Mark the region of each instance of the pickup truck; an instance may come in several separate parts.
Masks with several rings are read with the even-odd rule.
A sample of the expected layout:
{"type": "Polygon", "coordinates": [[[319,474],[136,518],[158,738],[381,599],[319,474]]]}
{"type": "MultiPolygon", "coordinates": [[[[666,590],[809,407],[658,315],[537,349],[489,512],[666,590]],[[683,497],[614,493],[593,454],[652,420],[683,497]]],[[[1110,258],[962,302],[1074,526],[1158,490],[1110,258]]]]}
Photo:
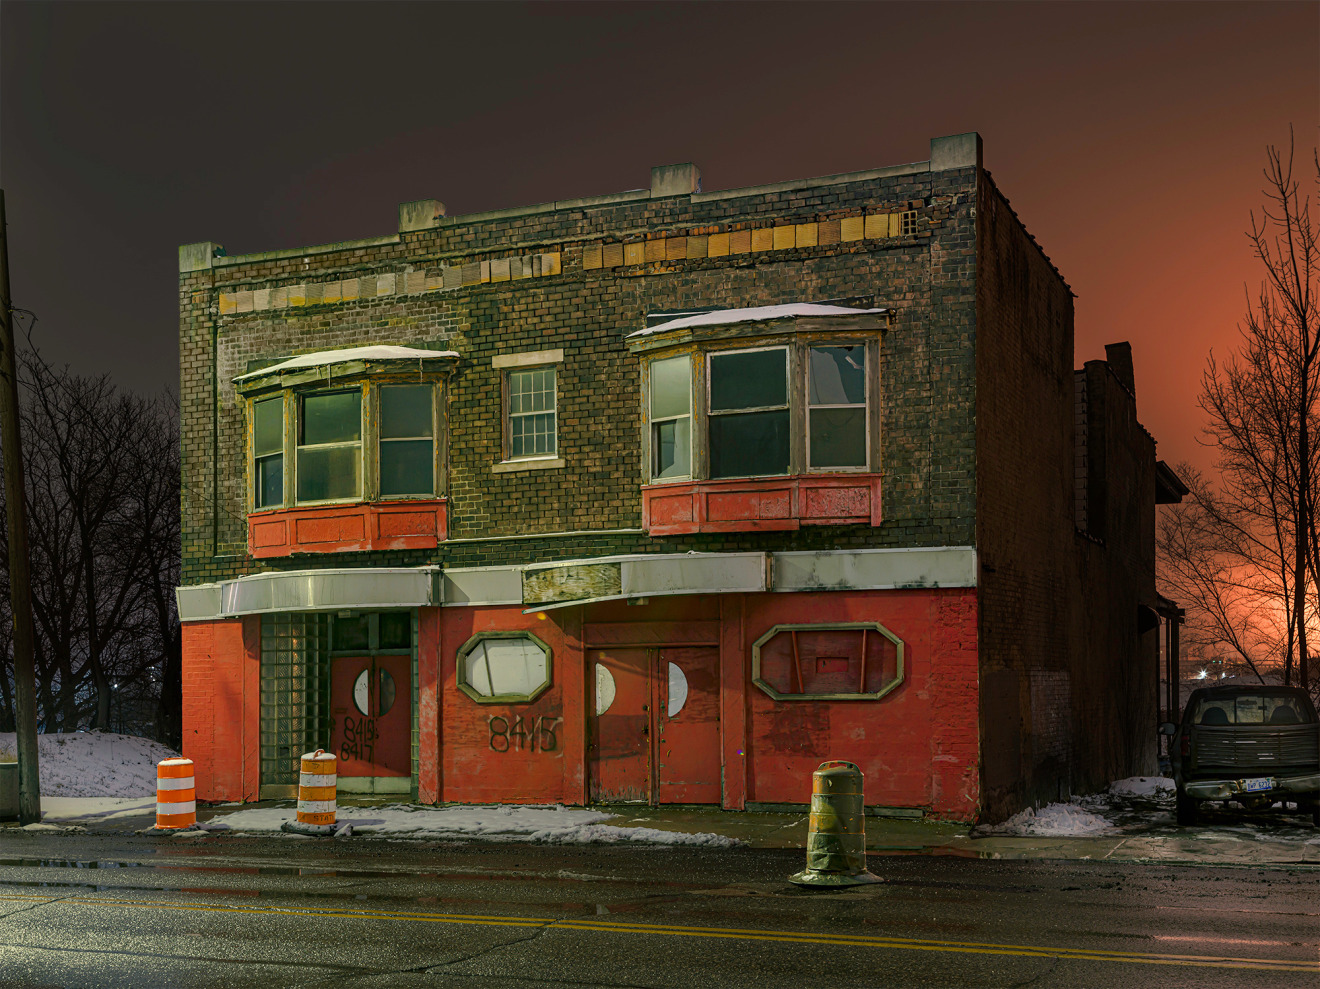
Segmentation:
{"type": "Polygon", "coordinates": [[[1299,810],[1309,810],[1314,825],[1320,828],[1320,720],[1308,695],[1299,688],[1258,685],[1222,685],[1194,690],[1189,699],[1180,724],[1166,723],[1159,730],[1170,737],[1170,755],[1176,786],[1176,819],[1180,825],[1196,824],[1199,803],[1211,800],[1235,802],[1251,810],[1263,810],[1277,804],[1296,803],[1299,810]]]}

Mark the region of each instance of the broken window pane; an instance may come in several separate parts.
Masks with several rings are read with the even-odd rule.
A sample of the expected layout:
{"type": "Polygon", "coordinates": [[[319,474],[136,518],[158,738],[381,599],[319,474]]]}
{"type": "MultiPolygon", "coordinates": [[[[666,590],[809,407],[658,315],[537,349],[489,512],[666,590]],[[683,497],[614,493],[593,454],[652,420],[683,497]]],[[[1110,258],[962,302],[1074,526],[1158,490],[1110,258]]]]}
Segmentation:
{"type": "Polygon", "coordinates": [[[844,347],[810,348],[809,402],[813,405],[843,405],[862,404],[866,401],[865,378],[865,348],[859,345],[844,347]]]}
{"type": "Polygon", "coordinates": [[[730,410],[774,407],[787,405],[787,351],[781,348],[767,350],[710,354],[710,412],[730,410]]]}
{"type": "Polygon", "coordinates": [[[808,461],[810,468],[865,468],[867,464],[866,365],[865,348],[861,345],[810,348],[808,383],[808,461]]]}
{"type": "Polygon", "coordinates": [[[789,466],[789,414],[787,409],[709,417],[710,453],[710,477],[719,478],[787,474],[789,466]]]}
{"type": "Polygon", "coordinates": [[[814,408],[810,410],[809,435],[809,454],[811,467],[818,468],[865,467],[867,462],[866,449],[866,423],[865,406],[846,408],[814,408]]]}
{"type": "Polygon", "coordinates": [[[691,360],[686,356],[651,362],[651,416],[653,421],[670,417],[688,415],[690,411],[690,382],[691,360]]]}
{"type": "Polygon", "coordinates": [[[685,416],[653,424],[652,441],[654,461],[652,475],[654,479],[664,479],[690,476],[690,418],[685,416]]]}

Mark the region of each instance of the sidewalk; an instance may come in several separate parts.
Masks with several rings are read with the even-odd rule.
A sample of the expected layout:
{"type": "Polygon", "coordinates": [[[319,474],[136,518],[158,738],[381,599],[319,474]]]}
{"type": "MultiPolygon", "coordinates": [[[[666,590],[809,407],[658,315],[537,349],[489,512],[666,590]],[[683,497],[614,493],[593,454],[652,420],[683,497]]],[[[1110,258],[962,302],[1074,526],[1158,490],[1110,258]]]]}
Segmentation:
{"type": "MultiPolygon", "coordinates": [[[[735,842],[756,849],[805,849],[808,826],[806,813],[728,812],[712,808],[617,805],[587,808],[416,807],[378,800],[350,798],[339,802],[339,821],[352,824],[355,837],[427,840],[541,841],[552,843],[618,842],[629,829],[648,829],[635,837],[643,844],[679,843],[728,847],[735,842]],[[424,822],[404,832],[396,827],[399,816],[424,822]]],[[[1320,832],[1280,827],[1278,841],[1266,830],[1253,832],[1231,827],[1174,828],[1157,820],[1145,825],[1128,825],[1116,834],[1058,837],[987,834],[965,824],[867,816],[865,823],[868,852],[880,855],[930,855],[998,859],[1100,860],[1151,863],[1320,868],[1320,832]]],[[[190,836],[222,838],[228,830],[235,834],[278,833],[278,821],[294,817],[293,801],[264,801],[256,803],[198,807],[198,820],[206,830],[190,836]],[[263,819],[257,827],[251,823],[256,815],[263,819]]],[[[48,813],[42,830],[124,834],[143,831],[153,825],[154,798],[111,812],[80,813],[67,798],[56,813],[48,813]]],[[[15,825],[0,825],[0,836],[15,825]]]]}
{"type": "MultiPolygon", "coordinates": [[[[1246,840],[1235,835],[1220,835],[1206,828],[1192,829],[1184,836],[1146,835],[1119,835],[1068,837],[981,835],[966,824],[873,817],[865,818],[867,851],[882,854],[948,855],[972,858],[1094,860],[1193,864],[1277,866],[1300,865],[1320,868],[1320,830],[1311,842],[1246,840]]],[[[612,808],[623,815],[609,823],[622,827],[646,827],[664,830],[712,832],[741,840],[754,848],[806,849],[807,815],[639,807],[635,809],[612,808]]]]}

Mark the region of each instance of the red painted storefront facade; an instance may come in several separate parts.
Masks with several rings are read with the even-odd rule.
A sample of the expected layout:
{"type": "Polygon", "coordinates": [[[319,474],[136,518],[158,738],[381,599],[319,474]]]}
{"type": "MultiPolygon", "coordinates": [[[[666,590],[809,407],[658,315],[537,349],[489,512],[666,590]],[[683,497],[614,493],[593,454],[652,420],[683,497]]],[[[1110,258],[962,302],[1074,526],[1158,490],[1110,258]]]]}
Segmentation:
{"type": "MultiPolygon", "coordinates": [[[[522,607],[420,608],[417,617],[417,799],[423,802],[534,802],[580,804],[621,800],[719,805],[729,809],[806,802],[812,770],[827,758],[847,758],[863,768],[868,805],[958,819],[972,819],[978,802],[978,717],[975,589],[919,589],[819,594],[771,593],[669,598],[641,606],[608,602],[524,614],[522,607]],[[904,643],[903,680],[879,700],[774,700],[752,681],[751,644],[774,625],[877,622],[904,643]],[[459,646],[484,631],[530,630],[553,651],[553,676],[549,688],[529,704],[479,705],[456,686],[459,646]],[[670,717],[664,670],[671,663],[684,670],[687,694],[683,706],[670,717]],[[600,665],[610,670],[616,688],[611,710],[597,715],[593,671],[600,665]]],[[[194,687],[185,708],[185,754],[197,764],[199,798],[211,800],[257,799],[259,789],[259,615],[185,625],[185,676],[194,687]]]]}

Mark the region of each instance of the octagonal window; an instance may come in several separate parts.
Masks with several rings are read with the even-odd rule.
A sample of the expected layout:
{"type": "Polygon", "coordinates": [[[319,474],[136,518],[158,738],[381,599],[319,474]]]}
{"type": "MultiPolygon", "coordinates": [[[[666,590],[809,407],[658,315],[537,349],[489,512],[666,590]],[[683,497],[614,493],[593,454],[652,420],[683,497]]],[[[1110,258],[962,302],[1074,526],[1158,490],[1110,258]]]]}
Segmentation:
{"type": "Polygon", "coordinates": [[[459,689],[479,703],[520,703],[532,701],[549,687],[552,669],[550,648],[531,632],[485,632],[470,638],[458,651],[457,676],[459,689]]]}
{"type": "Polygon", "coordinates": [[[777,700],[877,700],[899,685],[903,678],[903,642],[878,623],[822,623],[797,625],[776,625],[757,640],[753,647],[753,679],[758,688],[777,700]]]}

